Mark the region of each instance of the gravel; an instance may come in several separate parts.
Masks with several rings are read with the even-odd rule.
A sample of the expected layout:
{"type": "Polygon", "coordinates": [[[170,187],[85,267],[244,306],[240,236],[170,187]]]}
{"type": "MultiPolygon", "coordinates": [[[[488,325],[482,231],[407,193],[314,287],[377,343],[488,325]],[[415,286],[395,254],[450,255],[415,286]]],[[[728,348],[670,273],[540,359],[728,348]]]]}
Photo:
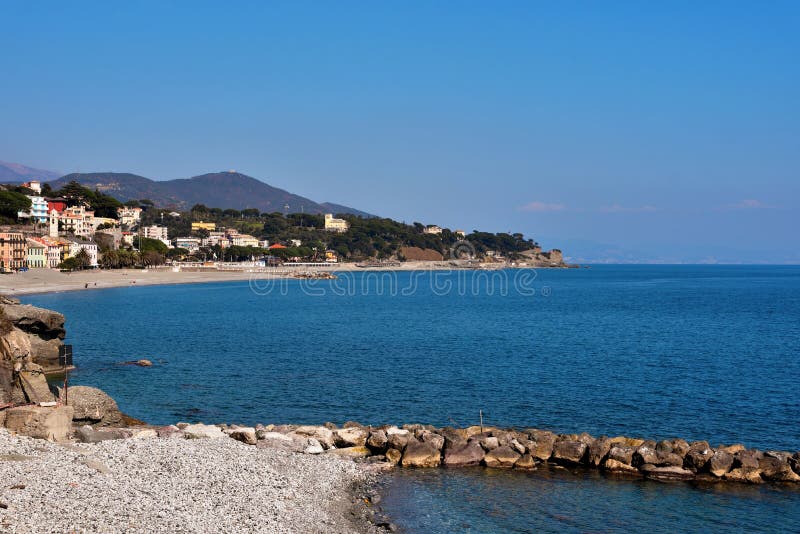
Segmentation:
{"type": "Polygon", "coordinates": [[[0,531],[33,533],[70,532],[319,532],[332,533],[363,532],[374,530],[363,518],[370,513],[357,502],[374,476],[365,467],[350,460],[325,455],[311,456],[275,449],[249,446],[232,439],[187,439],[179,438],[123,439],[90,444],[57,444],[14,435],[0,428],[0,531]]]}

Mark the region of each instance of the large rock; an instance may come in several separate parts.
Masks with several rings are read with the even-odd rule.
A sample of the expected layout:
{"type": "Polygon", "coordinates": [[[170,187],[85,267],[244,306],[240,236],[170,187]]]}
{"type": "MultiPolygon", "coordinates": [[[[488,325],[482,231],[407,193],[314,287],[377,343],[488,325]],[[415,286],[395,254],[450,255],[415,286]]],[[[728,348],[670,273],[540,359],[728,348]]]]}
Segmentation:
{"type": "Polygon", "coordinates": [[[376,453],[383,453],[387,450],[388,446],[388,438],[385,431],[381,429],[371,431],[368,438],[366,442],[366,446],[376,453]]]}
{"type": "Polygon", "coordinates": [[[788,462],[788,455],[785,462],[782,458],[769,457],[765,457],[759,460],[759,466],[762,478],[770,481],[783,482],[800,482],[800,475],[794,472],[788,462]]]}
{"type": "Polygon", "coordinates": [[[212,425],[207,425],[200,423],[186,426],[183,430],[184,436],[187,439],[216,439],[226,437],[226,435],[219,427],[212,425]]]}
{"type": "Polygon", "coordinates": [[[291,436],[298,436],[302,438],[314,438],[326,449],[331,449],[334,445],[334,436],[333,431],[323,426],[315,426],[307,425],[298,427],[293,431],[288,434],[291,436]]]}
{"type": "Polygon", "coordinates": [[[488,467],[499,467],[508,468],[513,467],[516,462],[520,459],[522,455],[507,445],[503,445],[492,450],[487,453],[484,458],[484,464],[488,467]]]}
{"type": "Polygon", "coordinates": [[[612,441],[606,437],[600,437],[593,441],[588,447],[588,460],[589,464],[595,467],[601,466],[606,457],[613,445],[612,441]]]}
{"type": "Polygon", "coordinates": [[[74,408],[73,419],[77,424],[87,424],[101,426],[120,426],[123,421],[123,415],[120,411],[114,399],[100,389],[86,386],[73,386],[68,388],[68,404],[74,408]]]}
{"type": "Polygon", "coordinates": [[[681,467],[673,466],[658,467],[651,464],[645,464],[639,470],[648,478],[660,480],[690,480],[695,478],[695,473],[689,469],[685,469],[681,467]]]}
{"type": "Polygon", "coordinates": [[[646,445],[642,445],[636,449],[633,455],[632,460],[634,466],[639,467],[645,464],[658,464],[658,454],[656,450],[646,445]]]}
{"type": "Polygon", "coordinates": [[[552,455],[555,442],[557,437],[554,433],[547,431],[534,429],[534,430],[529,431],[529,438],[536,444],[529,451],[534,458],[544,461],[548,460],[552,455]]]}
{"type": "Polygon", "coordinates": [[[603,466],[603,470],[615,473],[639,474],[639,470],[627,463],[622,462],[609,457],[605,459],[603,466]]]}
{"type": "Polygon", "coordinates": [[[236,428],[230,431],[229,435],[231,438],[246,444],[253,445],[257,445],[257,436],[255,428],[251,427],[239,427],[241,428],[236,428]]]}
{"type": "Polygon", "coordinates": [[[724,475],[724,479],[729,481],[736,482],[756,484],[761,484],[763,481],[759,469],[745,468],[733,468],[732,470],[724,475]]]}
{"type": "Polygon", "coordinates": [[[86,443],[98,443],[102,441],[111,440],[123,439],[127,437],[126,433],[119,429],[115,430],[103,431],[96,430],[88,424],[75,429],[75,436],[79,442],[86,443]]]}
{"type": "Polygon", "coordinates": [[[588,448],[585,442],[574,440],[564,440],[562,441],[558,441],[554,444],[552,459],[558,463],[567,464],[582,464],[586,455],[588,448]]]}
{"type": "Polygon", "coordinates": [[[632,459],[635,451],[634,447],[621,445],[614,445],[609,451],[607,456],[609,460],[613,460],[620,463],[628,465],[632,465],[633,461],[632,459]]]}
{"type": "Polygon", "coordinates": [[[684,467],[700,472],[705,468],[707,463],[715,453],[710,447],[708,443],[704,441],[693,442],[685,456],[684,461],[684,467]]]}
{"type": "Polygon", "coordinates": [[[706,467],[709,473],[716,477],[720,478],[730,471],[733,466],[734,460],[733,454],[725,450],[720,449],[715,451],[711,458],[707,462],[706,467]]]}
{"type": "Polygon", "coordinates": [[[410,432],[404,429],[398,429],[395,427],[391,427],[386,430],[388,448],[394,449],[402,452],[411,438],[410,432]]]}
{"type": "Polygon", "coordinates": [[[401,463],[403,467],[435,467],[441,464],[441,452],[429,443],[419,441],[411,437],[406,445],[402,458],[401,463]]]}
{"type": "Polygon", "coordinates": [[[21,406],[7,409],[5,425],[10,430],[26,436],[53,441],[62,441],[67,439],[71,430],[72,408],[68,406],[42,407],[37,406],[21,406]]]}
{"type": "Polygon", "coordinates": [[[349,427],[338,429],[333,432],[334,436],[334,443],[337,448],[360,447],[365,445],[368,435],[367,430],[362,427],[352,426],[349,427]]]}
{"type": "Polygon", "coordinates": [[[26,335],[31,346],[33,357],[33,362],[41,366],[47,371],[58,369],[58,352],[65,336],[64,324],[65,320],[62,314],[49,310],[29,305],[24,305],[13,299],[3,298],[0,304],[6,317],[14,327],[26,335]]]}
{"type": "Polygon", "coordinates": [[[486,453],[477,441],[473,440],[468,442],[462,442],[457,444],[445,446],[443,464],[447,466],[466,466],[479,465],[483,459],[486,453]]]}

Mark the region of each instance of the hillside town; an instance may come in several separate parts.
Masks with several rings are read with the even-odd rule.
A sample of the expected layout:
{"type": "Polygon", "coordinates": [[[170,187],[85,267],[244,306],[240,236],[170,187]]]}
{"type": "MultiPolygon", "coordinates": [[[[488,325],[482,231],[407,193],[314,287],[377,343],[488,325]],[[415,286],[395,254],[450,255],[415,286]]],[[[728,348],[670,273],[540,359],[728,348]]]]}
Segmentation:
{"type": "Polygon", "coordinates": [[[310,266],[331,266],[343,261],[356,263],[360,266],[390,266],[402,261],[443,261],[450,258],[501,265],[524,261],[546,266],[562,266],[563,260],[560,250],[543,251],[537,243],[523,239],[521,234],[494,234],[447,229],[436,225],[408,225],[387,219],[370,219],[349,215],[260,213],[256,210],[230,210],[196,205],[188,213],[156,208],[147,200],[123,202],[73,182],[59,191],[53,191],[48,184],[33,180],[14,187],[13,199],[25,207],[9,217],[8,210],[14,203],[4,199],[5,220],[15,224],[0,226],[0,272],[7,273],[38,269],[59,269],[69,271],[81,269],[154,266],[166,264],[206,267],[232,266],[238,263],[253,267],[266,267],[290,264],[310,266]]]}

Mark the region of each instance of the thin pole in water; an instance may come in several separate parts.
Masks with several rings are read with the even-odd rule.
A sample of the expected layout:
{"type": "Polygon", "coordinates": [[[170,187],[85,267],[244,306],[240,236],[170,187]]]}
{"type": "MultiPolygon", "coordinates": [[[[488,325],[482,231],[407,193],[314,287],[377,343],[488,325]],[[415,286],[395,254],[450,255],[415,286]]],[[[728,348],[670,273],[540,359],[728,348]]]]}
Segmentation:
{"type": "Polygon", "coordinates": [[[483,433],[483,419],[482,410],[479,410],[480,423],[481,433],[483,433]]]}

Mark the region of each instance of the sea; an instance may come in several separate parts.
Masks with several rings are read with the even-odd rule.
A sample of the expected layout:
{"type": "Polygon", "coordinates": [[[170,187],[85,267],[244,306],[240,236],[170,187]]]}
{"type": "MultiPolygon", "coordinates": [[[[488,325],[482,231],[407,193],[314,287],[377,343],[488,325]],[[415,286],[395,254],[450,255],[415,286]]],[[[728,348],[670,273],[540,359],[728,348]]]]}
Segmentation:
{"type": "MultiPolygon", "coordinates": [[[[343,423],[350,420],[366,424],[424,423],[442,426],[486,425],[665,439],[708,440],[712,445],[739,443],[763,449],[800,450],[800,266],[625,266],[599,265],[576,269],[341,272],[336,280],[267,280],[164,286],[143,286],[34,295],[21,300],[64,313],[77,367],[70,377],[71,383],[98,386],[114,397],[124,412],[154,424],[201,421],[209,423],[343,423]],[[122,364],[143,358],[154,361],[151,368],[122,364]]],[[[546,468],[524,473],[473,468],[465,469],[399,470],[384,480],[382,508],[406,532],[601,532],[624,531],[681,532],[800,532],[800,489],[781,486],[705,485],[617,479],[594,472],[546,468]]]]}

